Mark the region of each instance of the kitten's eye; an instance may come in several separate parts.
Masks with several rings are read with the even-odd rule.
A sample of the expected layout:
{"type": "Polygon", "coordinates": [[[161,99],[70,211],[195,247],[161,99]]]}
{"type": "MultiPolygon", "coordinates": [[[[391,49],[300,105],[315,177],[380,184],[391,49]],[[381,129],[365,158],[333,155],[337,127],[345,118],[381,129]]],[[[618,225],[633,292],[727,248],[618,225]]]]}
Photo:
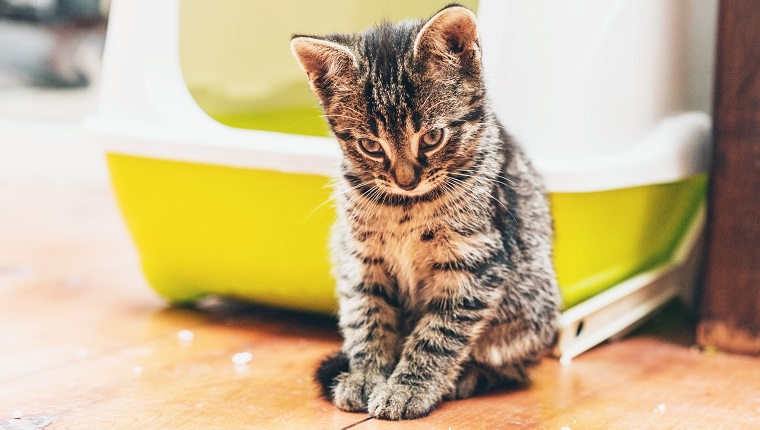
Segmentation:
{"type": "Polygon", "coordinates": [[[382,147],[380,143],[376,141],[362,138],[358,140],[358,144],[361,149],[367,154],[371,156],[382,156],[384,152],[382,147]]]}
{"type": "Polygon", "coordinates": [[[444,130],[442,128],[438,128],[429,131],[422,136],[421,140],[419,145],[421,150],[428,150],[433,148],[437,146],[442,142],[444,134],[444,130]]]}

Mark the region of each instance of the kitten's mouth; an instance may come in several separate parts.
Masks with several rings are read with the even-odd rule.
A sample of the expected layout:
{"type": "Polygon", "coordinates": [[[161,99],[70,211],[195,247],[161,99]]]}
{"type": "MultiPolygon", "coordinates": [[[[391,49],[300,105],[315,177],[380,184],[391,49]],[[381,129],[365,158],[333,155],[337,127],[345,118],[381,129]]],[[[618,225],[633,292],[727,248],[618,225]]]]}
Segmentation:
{"type": "Polygon", "coordinates": [[[394,194],[402,196],[411,197],[417,197],[425,195],[436,189],[440,184],[434,182],[429,180],[422,181],[416,188],[408,190],[402,188],[397,184],[393,183],[388,187],[388,191],[394,194]]]}
{"type": "Polygon", "coordinates": [[[418,202],[430,201],[437,198],[446,193],[447,186],[445,178],[433,176],[421,182],[418,186],[411,190],[405,190],[392,181],[382,178],[375,181],[374,184],[367,184],[360,188],[361,194],[370,200],[380,203],[391,205],[402,205],[418,202]]]}

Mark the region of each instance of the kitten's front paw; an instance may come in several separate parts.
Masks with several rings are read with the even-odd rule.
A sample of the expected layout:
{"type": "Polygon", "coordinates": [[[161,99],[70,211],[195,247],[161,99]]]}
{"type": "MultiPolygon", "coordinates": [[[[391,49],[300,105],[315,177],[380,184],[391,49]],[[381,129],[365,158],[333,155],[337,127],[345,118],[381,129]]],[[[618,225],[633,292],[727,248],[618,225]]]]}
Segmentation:
{"type": "Polygon", "coordinates": [[[420,418],[428,415],[435,407],[439,399],[434,395],[422,387],[417,387],[396,383],[389,383],[379,386],[372,394],[368,406],[368,412],[377,418],[390,420],[413,419],[420,418]]]}
{"type": "Polygon", "coordinates": [[[337,377],[337,383],[333,391],[333,400],[336,406],[344,411],[353,412],[366,411],[368,400],[370,395],[377,386],[385,383],[385,376],[378,374],[355,372],[346,372],[337,377]]]}

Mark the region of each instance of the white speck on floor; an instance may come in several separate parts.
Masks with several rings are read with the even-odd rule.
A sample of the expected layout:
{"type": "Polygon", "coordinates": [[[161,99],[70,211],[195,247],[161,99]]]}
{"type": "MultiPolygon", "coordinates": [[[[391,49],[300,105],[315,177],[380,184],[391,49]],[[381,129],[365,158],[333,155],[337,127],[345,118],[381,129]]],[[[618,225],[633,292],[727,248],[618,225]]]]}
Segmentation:
{"type": "Polygon", "coordinates": [[[560,429],[563,430],[570,430],[572,429],[568,426],[564,426],[560,429]]]}
{"type": "Polygon", "coordinates": [[[243,366],[249,363],[252,359],[253,358],[251,353],[249,352],[241,352],[233,355],[232,359],[232,363],[237,366],[243,366]]]}
{"type": "Polygon", "coordinates": [[[177,337],[179,341],[184,343],[188,343],[193,341],[195,336],[193,332],[189,330],[185,329],[184,329],[177,332],[177,337]]]}
{"type": "Polygon", "coordinates": [[[13,412],[13,419],[21,419],[23,415],[22,415],[21,411],[17,410],[13,412]]]}
{"type": "Polygon", "coordinates": [[[663,404],[659,404],[658,406],[654,408],[653,412],[656,413],[664,413],[666,410],[666,406],[663,404]]]}
{"type": "Polygon", "coordinates": [[[141,375],[143,371],[142,367],[138,366],[134,366],[133,369],[134,374],[137,376],[141,375]]]}

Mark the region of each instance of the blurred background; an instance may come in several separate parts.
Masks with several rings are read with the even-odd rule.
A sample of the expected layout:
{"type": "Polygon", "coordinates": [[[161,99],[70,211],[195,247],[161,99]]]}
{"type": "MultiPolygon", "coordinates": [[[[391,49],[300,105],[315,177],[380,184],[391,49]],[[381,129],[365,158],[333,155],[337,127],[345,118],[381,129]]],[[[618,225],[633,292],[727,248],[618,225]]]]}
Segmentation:
{"type": "Polygon", "coordinates": [[[80,121],[97,110],[98,79],[110,0],[0,0],[0,180],[52,181],[100,183],[105,185],[106,171],[102,156],[82,135],[80,121]]]}
{"type": "Polygon", "coordinates": [[[101,50],[105,32],[106,16],[110,1],[94,0],[0,0],[0,46],[4,55],[0,59],[2,71],[0,86],[31,86],[57,88],[79,88],[88,86],[94,75],[98,54],[101,50]]]}

